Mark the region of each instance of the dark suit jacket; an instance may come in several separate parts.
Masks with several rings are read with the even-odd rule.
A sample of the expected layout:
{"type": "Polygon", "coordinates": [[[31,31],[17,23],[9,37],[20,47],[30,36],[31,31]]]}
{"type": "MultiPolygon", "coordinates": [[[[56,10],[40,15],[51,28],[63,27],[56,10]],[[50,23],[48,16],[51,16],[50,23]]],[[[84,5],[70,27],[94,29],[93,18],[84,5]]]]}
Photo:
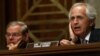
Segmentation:
{"type": "Polygon", "coordinates": [[[26,48],[27,44],[27,42],[25,41],[21,41],[18,46],[18,49],[21,49],[26,48]]]}
{"type": "MultiPolygon", "coordinates": [[[[100,42],[100,29],[93,29],[91,32],[89,40],[89,43],[100,42]]],[[[80,39],[77,39],[79,40],[75,43],[80,44],[80,39]]]]}
{"type": "Polygon", "coordinates": [[[93,30],[92,30],[89,41],[89,43],[98,42],[100,42],[100,29],[95,29],[93,30]]]}

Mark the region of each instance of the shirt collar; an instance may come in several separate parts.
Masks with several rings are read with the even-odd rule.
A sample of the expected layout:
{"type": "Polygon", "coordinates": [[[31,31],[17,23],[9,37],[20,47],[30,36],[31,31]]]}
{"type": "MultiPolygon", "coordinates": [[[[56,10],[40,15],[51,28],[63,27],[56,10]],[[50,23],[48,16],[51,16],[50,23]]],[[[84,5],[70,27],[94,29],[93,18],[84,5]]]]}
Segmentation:
{"type": "Polygon", "coordinates": [[[89,41],[90,36],[91,32],[90,32],[86,35],[85,40],[89,41]]]}

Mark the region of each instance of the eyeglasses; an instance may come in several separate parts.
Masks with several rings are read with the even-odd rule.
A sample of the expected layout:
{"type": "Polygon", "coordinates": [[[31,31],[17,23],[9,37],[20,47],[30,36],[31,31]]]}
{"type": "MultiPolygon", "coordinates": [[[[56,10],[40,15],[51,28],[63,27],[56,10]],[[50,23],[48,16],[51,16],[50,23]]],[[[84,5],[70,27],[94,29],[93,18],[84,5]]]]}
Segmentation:
{"type": "Polygon", "coordinates": [[[6,37],[14,36],[12,37],[18,37],[23,35],[20,33],[8,33],[7,32],[6,37]]]}

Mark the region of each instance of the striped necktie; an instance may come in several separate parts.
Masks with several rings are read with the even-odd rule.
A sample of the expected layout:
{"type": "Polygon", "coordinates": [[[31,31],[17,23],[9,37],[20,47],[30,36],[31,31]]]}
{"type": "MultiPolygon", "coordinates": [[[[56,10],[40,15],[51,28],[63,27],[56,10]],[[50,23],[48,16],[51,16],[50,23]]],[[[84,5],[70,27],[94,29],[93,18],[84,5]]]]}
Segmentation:
{"type": "Polygon", "coordinates": [[[88,41],[84,39],[81,39],[81,44],[88,44],[88,41]]]}

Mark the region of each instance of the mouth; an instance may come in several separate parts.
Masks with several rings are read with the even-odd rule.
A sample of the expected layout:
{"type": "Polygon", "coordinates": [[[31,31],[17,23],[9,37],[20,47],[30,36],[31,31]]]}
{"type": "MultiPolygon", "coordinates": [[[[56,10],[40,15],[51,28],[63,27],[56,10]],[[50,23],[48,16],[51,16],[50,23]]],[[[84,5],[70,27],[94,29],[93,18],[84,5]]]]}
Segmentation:
{"type": "Polygon", "coordinates": [[[82,28],[79,26],[78,26],[74,27],[75,32],[76,31],[78,31],[82,28]]]}
{"type": "Polygon", "coordinates": [[[14,45],[14,42],[10,42],[12,41],[8,42],[8,44],[9,44],[13,43],[14,45]]]}

